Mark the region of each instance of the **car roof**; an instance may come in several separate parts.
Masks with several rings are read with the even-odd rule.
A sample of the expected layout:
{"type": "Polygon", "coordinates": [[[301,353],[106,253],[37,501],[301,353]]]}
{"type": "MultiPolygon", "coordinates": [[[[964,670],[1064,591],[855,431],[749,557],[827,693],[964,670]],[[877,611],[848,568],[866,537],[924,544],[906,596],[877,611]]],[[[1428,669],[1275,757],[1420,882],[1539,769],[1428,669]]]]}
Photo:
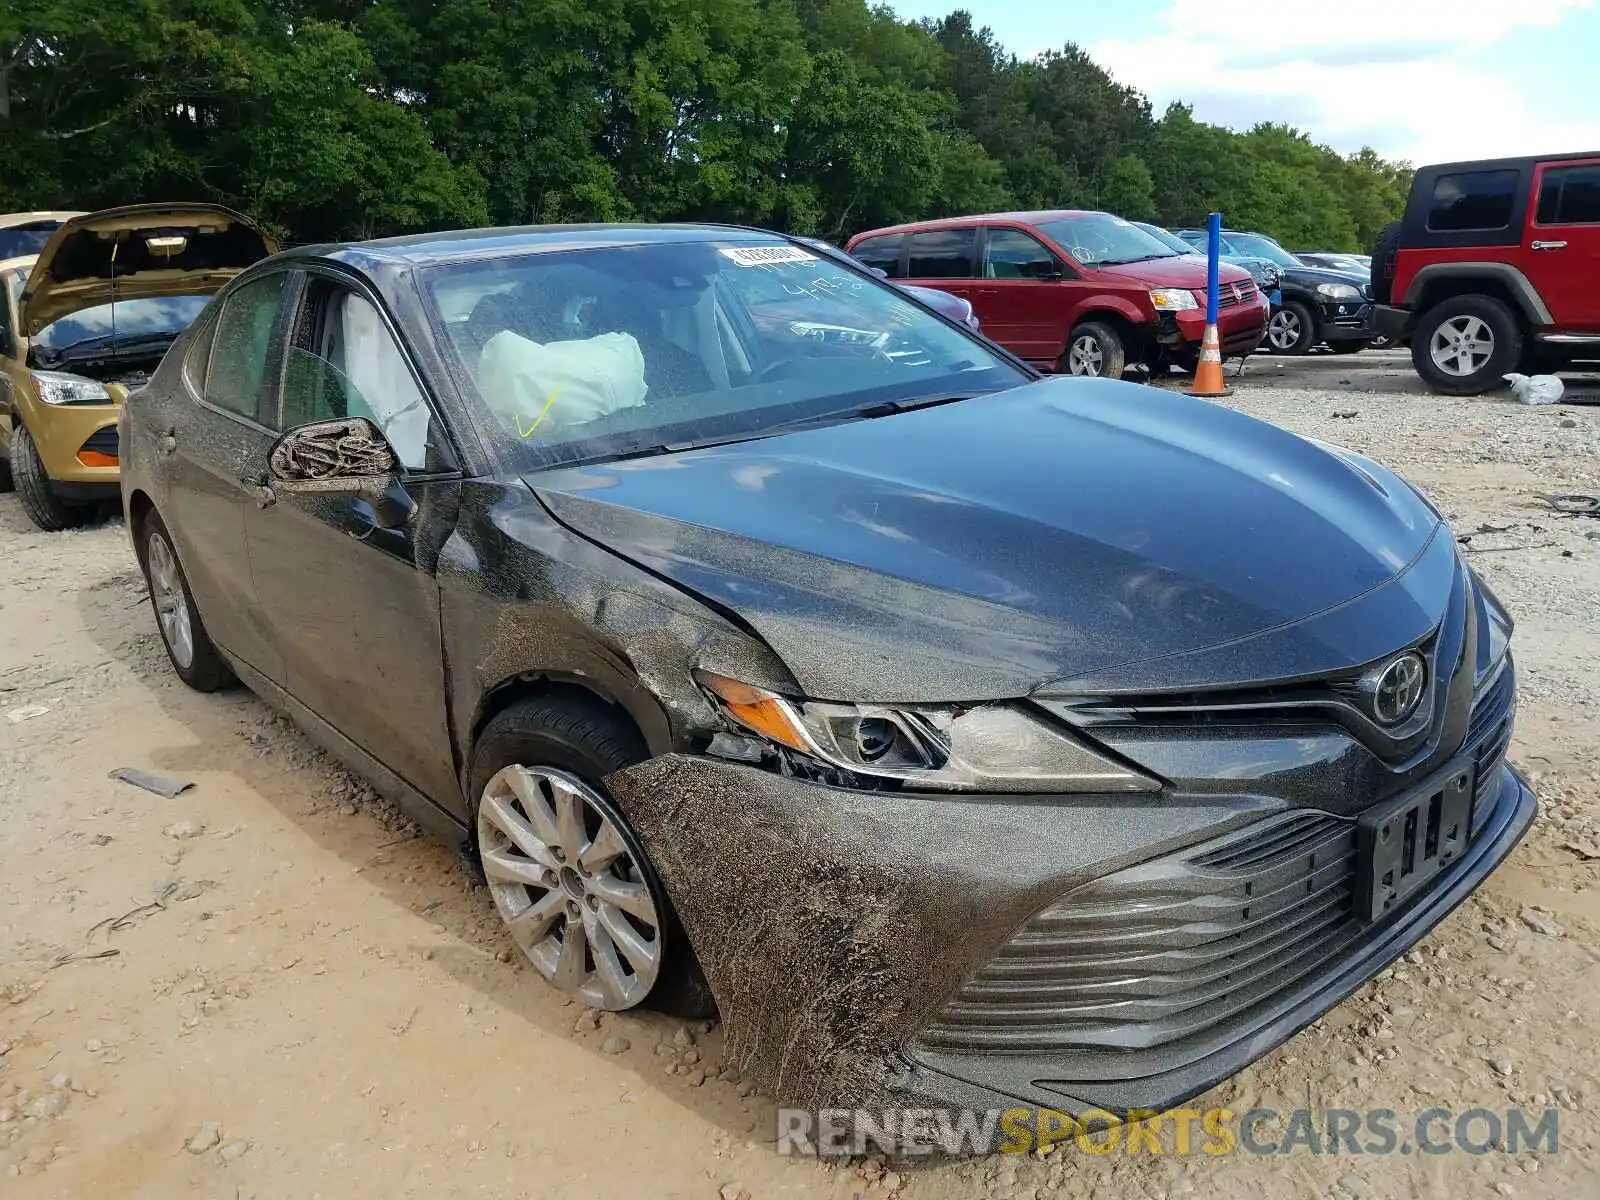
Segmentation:
{"type": "Polygon", "coordinates": [[[1098,210],[1061,209],[988,213],[911,222],[864,231],[855,237],[875,236],[942,228],[960,228],[1000,221],[1035,225],[1051,220],[1085,216],[1107,216],[1114,215],[1098,210]]]}
{"type": "Polygon", "coordinates": [[[305,245],[286,251],[279,258],[326,258],[356,266],[384,263],[419,267],[467,259],[487,259],[540,253],[613,247],[717,241],[756,243],[788,240],[785,235],[770,231],[732,225],[635,223],[631,224],[587,224],[497,227],[424,233],[358,242],[305,245]]]}
{"type": "Polygon", "coordinates": [[[1565,161],[1571,159],[1585,159],[1600,158],[1600,151],[1575,151],[1567,153],[1545,154],[1508,158],[1471,160],[1425,165],[1417,169],[1417,174],[1430,173],[1508,169],[1520,169],[1542,163],[1565,161]]]}

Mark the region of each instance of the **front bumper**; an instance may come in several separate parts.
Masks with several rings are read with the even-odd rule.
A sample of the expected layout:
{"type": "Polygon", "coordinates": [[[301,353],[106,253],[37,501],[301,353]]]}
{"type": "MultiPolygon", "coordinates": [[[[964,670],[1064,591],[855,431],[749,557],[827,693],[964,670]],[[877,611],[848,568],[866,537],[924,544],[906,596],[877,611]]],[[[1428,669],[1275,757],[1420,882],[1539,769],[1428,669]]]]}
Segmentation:
{"type": "MultiPolygon", "coordinates": [[[[1270,304],[1260,295],[1249,302],[1228,307],[1219,311],[1218,332],[1224,355],[1230,357],[1251,353],[1261,342],[1270,313],[1270,304]]],[[[1197,354],[1204,335],[1206,322],[1204,310],[1189,310],[1184,312],[1162,314],[1158,339],[1170,348],[1197,354]]]]}
{"type": "MultiPolygon", "coordinates": [[[[1482,770],[1483,799],[1469,852],[1386,919],[1339,930],[1337,945],[1296,968],[1273,963],[1272,986],[1235,1012],[1187,1004],[1177,1034],[1116,1003],[1117,1019],[1098,1023],[1099,1046],[1076,1044],[1036,1012],[973,1015],[972,987],[1038,950],[1033,924],[1076,894],[1100,905],[1102,940],[1161,923],[1125,886],[1130,878],[1171,877],[1184,863],[1215,875],[1216,843],[1280,836],[1286,820],[1314,821],[1326,833],[1350,818],[1250,794],[1188,798],[1177,804],[1170,795],[986,796],[851,792],[706,758],[670,754],[615,774],[607,783],[643,839],[699,959],[723,1016],[729,1056],[747,1078],[783,1104],[804,1107],[1042,1107],[1078,1113],[1096,1107],[1114,1112],[1174,1105],[1242,1068],[1332,1007],[1441,920],[1510,852],[1534,817],[1534,796],[1501,760],[1502,741],[1482,770]]],[[[1074,984],[1051,976],[1051,963],[1023,961],[1020,973],[1060,992],[1074,984]]],[[[1174,1007],[1158,979],[1141,1004],[1174,1007]]],[[[1337,867],[1324,862],[1317,879],[1338,889],[1337,867]]],[[[1235,904],[1219,883],[1207,904],[1235,904]]],[[[1067,951],[1068,968],[1081,973],[1084,964],[1067,951]]]]}
{"type": "Polygon", "coordinates": [[[1373,318],[1374,306],[1368,302],[1335,301],[1319,299],[1318,305],[1321,332],[1324,340],[1330,342],[1366,342],[1376,334],[1373,318]]]}
{"type": "Polygon", "coordinates": [[[120,404],[53,406],[35,402],[31,407],[24,421],[38,449],[40,458],[54,490],[67,499],[113,498],[119,493],[120,466],[118,428],[120,404]]]}

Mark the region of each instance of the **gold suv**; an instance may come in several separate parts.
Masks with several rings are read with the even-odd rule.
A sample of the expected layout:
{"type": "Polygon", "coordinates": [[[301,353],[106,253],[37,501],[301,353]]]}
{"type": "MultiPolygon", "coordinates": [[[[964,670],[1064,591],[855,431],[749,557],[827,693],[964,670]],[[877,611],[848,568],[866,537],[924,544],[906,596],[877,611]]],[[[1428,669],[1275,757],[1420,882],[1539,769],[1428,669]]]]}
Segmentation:
{"type": "Polygon", "coordinates": [[[0,247],[14,257],[0,259],[0,491],[14,486],[26,512],[42,530],[60,530],[80,524],[102,503],[119,497],[118,411],[124,397],[145,382],[168,348],[216,292],[245,267],[276,250],[276,244],[248,219],[222,207],[204,204],[144,204],[86,214],[32,213],[0,217],[0,247]]]}

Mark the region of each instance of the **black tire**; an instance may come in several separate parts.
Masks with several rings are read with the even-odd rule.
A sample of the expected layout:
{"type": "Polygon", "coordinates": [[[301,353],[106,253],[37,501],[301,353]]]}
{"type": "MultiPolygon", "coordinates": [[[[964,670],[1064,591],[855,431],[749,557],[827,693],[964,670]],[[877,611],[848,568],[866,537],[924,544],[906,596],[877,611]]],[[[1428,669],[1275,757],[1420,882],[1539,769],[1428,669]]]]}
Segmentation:
{"type": "Polygon", "coordinates": [[[1310,306],[1296,298],[1284,301],[1277,312],[1270,316],[1266,341],[1269,352],[1293,356],[1304,356],[1320,341],[1317,316],[1310,306]],[[1280,343],[1274,340],[1274,322],[1278,322],[1285,315],[1292,319],[1294,335],[1293,340],[1280,343]]]}
{"type": "Polygon", "coordinates": [[[644,760],[649,754],[641,736],[628,720],[598,698],[574,691],[565,690],[520,701],[493,717],[482,731],[474,747],[470,777],[470,797],[475,860],[477,856],[478,805],[490,780],[505,767],[515,764],[555,767],[578,777],[607,804],[608,814],[630,844],[630,852],[663,913],[662,928],[666,943],[660,973],[642,1005],[691,1020],[715,1016],[716,1004],[700,966],[642,842],[604,786],[605,776],[644,760]]]}
{"type": "Polygon", "coordinates": [[[1371,248],[1372,260],[1369,293],[1374,302],[1381,305],[1389,305],[1392,301],[1392,288],[1401,233],[1401,222],[1395,221],[1385,226],[1379,233],[1371,248]]]}
{"type": "Polygon", "coordinates": [[[11,492],[14,488],[14,480],[9,458],[0,458],[0,493],[11,492]]]}
{"type": "Polygon", "coordinates": [[[16,490],[23,507],[38,528],[47,532],[55,532],[78,527],[86,522],[90,514],[89,509],[67,503],[55,494],[32,437],[24,426],[15,423],[12,434],[10,464],[16,490]]]}
{"type": "Polygon", "coordinates": [[[138,558],[145,577],[158,630],[174,671],[185,684],[196,691],[208,693],[224,689],[236,682],[236,677],[209,637],[179,561],[171,536],[158,514],[151,510],[143,519],[138,530],[138,558]],[[177,584],[187,609],[192,645],[192,659],[184,665],[168,636],[157,599],[157,582],[152,578],[151,561],[152,540],[156,538],[162,539],[171,554],[177,584]]]}
{"type": "Polygon", "coordinates": [[[1418,374],[1432,390],[1451,395],[1478,395],[1504,386],[1503,375],[1517,369],[1522,357],[1524,335],[1517,317],[1508,306],[1494,297],[1480,294],[1466,294],[1445,299],[1427,311],[1417,322],[1411,337],[1412,359],[1418,374]],[[1454,373],[1435,362],[1432,348],[1435,335],[1452,322],[1470,323],[1475,320],[1487,329],[1491,342],[1488,355],[1479,366],[1465,373],[1454,373]]]}
{"type": "MultiPolygon", "coordinates": [[[[1062,373],[1120,380],[1127,366],[1126,348],[1120,332],[1109,324],[1098,321],[1088,321],[1078,325],[1069,334],[1066,350],[1059,365],[1062,373]],[[1080,342],[1092,342],[1093,349],[1091,353],[1097,356],[1091,369],[1074,369],[1074,352],[1080,342]]],[[[1086,365],[1080,360],[1080,368],[1086,365]]]]}

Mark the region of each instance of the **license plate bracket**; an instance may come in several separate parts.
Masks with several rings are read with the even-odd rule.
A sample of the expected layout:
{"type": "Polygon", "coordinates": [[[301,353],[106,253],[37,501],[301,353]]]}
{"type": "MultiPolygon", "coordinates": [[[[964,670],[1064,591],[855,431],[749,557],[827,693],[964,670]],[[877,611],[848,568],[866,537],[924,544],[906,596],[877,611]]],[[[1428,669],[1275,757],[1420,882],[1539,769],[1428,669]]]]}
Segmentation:
{"type": "Polygon", "coordinates": [[[1469,838],[1474,787],[1474,768],[1466,763],[1362,815],[1358,821],[1359,871],[1355,898],[1357,915],[1367,921],[1380,919],[1460,856],[1469,838]]]}

